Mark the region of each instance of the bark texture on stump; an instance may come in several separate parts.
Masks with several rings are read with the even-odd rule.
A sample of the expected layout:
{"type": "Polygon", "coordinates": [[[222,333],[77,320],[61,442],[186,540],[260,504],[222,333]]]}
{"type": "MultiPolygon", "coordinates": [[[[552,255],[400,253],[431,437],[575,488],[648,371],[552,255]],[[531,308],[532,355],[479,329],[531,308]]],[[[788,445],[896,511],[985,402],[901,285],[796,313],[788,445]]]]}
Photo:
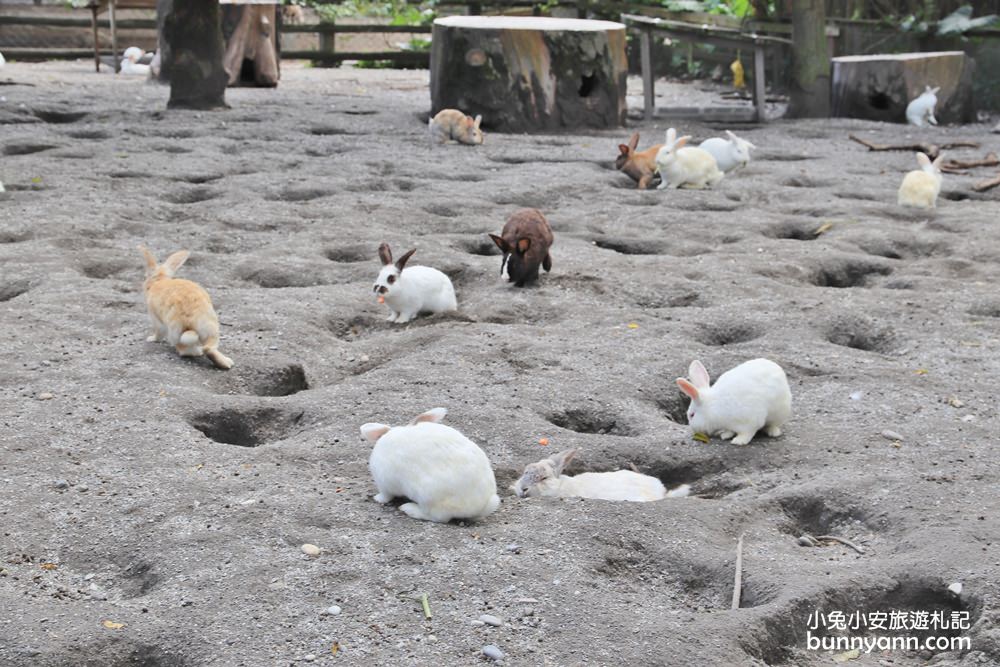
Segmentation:
{"type": "Polygon", "coordinates": [[[925,86],[940,87],[935,115],[939,123],[975,122],[975,113],[972,82],[975,63],[960,51],[839,57],[833,59],[833,115],[889,122],[906,123],[905,110],[910,101],[924,92],[925,86]]]}
{"type": "Polygon", "coordinates": [[[792,0],[792,58],[793,72],[788,115],[794,117],[828,117],[830,113],[830,56],[825,31],[825,0],[792,0]]]}
{"type": "Polygon", "coordinates": [[[222,29],[226,44],[224,67],[228,75],[228,85],[232,86],[241,83],[254,84],[265,87],[277,86],[280,75],[276,22],[276,5],[226,5],[222,10],[222,29]]]}
{"type": "Polygon", "coordinates": [[[220,13],[218,0],[165,0],[162,4],[162,48],[161,54],[163,74],[170,82],[171,92],[168,108],[207,109],[226,107],[224,95],[228,77],[223,66],[224,45],[220,25],[220,13]]]}
{"type": "Polygon", "coordinates": [[[549,130],[586,127],[599,128],[620,127],[625,120],[627,64],[625,49],[625,28],[622,24],[604,21],[518,17],[448,17],[434,22],[431,58],[432,115],[445,108],[456,108],[472,115],[483,114],[483,127],[503,131],[549,130]]]}

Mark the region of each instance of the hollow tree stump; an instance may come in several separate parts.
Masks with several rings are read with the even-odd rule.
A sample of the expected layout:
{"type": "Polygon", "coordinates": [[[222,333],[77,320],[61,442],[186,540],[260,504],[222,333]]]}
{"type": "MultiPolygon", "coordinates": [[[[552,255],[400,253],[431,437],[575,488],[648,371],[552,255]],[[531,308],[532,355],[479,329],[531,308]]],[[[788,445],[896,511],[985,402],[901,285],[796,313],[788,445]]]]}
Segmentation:
{"type": "Polygon", "coordinates": [[[162,12],[161,55],[163,76],[170,81],[171,91],[168,108],[207,109],[226,107],[224,96],[228,76],[223,66],[224,45],[220,24],[219,0],[163,0],[158,5],[158,11],[162,12]]]}
{"type": "Polygon", "coordinates": [[[935,115],[939,123],[956,123],[975,121],[972,84],[974,62],[961,51],[833,57],[833,115],[890,122],[906,123],[905,111],[909,102],[925,91],[925,86],[940,87],[935,115]]]}
{"type": "Polygon", "coordinates": [[[432,114],[446,108],[456,108],[472,115],[482,114],[484,127],[504,131],[546,130],[587,127],[598,128],[620,127],[625,120],[627,63],[625,51],[625,26],[616,22],[570,19],[487,16],[455,16],[434,21],[431,57],[431,82],[432,114]]]}

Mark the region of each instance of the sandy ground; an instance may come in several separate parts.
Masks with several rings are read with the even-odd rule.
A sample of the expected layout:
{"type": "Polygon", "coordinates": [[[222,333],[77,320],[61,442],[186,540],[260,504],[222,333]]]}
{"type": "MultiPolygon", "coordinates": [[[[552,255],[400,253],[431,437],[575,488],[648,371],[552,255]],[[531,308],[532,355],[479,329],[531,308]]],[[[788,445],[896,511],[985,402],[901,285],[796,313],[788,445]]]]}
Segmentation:
{"type": "MultiPolygon", "coordinates": [[[[832,654],[804,646],[810,611],[968,611],[971,652],[874,652],[851,665],[994,665],[1000,662],[997,429],[1000,328],[1000,192],[967,197],[970,184],[988,175],[947,176],[937,212],[914,214],[894,205],[896,187],[915,161],[909,153],[870,153],[845,138],[849,131],[887,142],[913,138],[910,128],[839,119],[773,123],[740,132],[760,147],[751,166],[711,191],[639,192],[611,164],[624,131],[542,136],[488,134],[486,146],[430,148],[424,139],[428,73],[287,68],[279,90],[231,89],[225,113],[165,112],[166,88],[93,73],[84,63],[7,66],[0,74],[0,181],[0,305],[3,339],[0,367],[0,662],[4,667],[262,665],[476,665],[486,644],[497,645],[510,665],[828,665],[832,654]],[[481,524],[428,525],[374,503],[361,422],[400,423],[439,404],[450,409],[448,421],[482,446],[495,466],[503,505],[481,524]],[[714,375],[757,355],[775,359],[790,375],[795,413],[783,436],[742,446],[692,440],[674,379],[699,357],[714,375]],[[140,241],[162,255],[184,246],[194,252],[182,273],[210,290],[222,320],[223,349],[237,365],[228,373],[146,341],[140,241]],[[569,446],[582,450],[569,472],[637,467],[669,484],[691,483],[694,496],[646,504],[515,498],[507,488],[525,464],[569,446]],[[370,293],[382,240],[453,276],[460,313],[391,326],[370,293]],[[522,205],[542,208],[555,229],[554,269],[533,289],[504,285],[487,236],[522,205]],[[730,611],[737,538],[744,534],[742,608],[730,611]],[[801,533],[843,536],[863,548],[798,546],[801,533]],[[501,627],[474,624],[482,613],[500,617],[501,627]],[[425,620],[418,599],[426,592],[434,617],[425,620]],[[303,542],[323,548],[318,559],[303,555],[303,542]]],[[[978,139],[983,147],[954,153],[967,159],[1000,147],[984,125],[928,130],[930,140],[978,139]]],[[[664,125],[641,125],[643,144],[660,138],[664,125]]],[[[691,124],[681,128],[701,139],[719,130],[691,124]]]]}

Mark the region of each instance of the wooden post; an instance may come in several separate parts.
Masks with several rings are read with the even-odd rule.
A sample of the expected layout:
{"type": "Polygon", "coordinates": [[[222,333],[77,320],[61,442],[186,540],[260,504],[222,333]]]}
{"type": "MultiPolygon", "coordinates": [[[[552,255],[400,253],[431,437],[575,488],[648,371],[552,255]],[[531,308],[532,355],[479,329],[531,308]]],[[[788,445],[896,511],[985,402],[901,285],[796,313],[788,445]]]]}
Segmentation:
{"type": "Polygon", "coordinates": [[[117,74],[121,67],[120,59],[118,57],[116,27],[116,19],[115,12],[116,0],[109,0],[109,15],[111,38],[112,59],[114,70],[117,74]]]}
{"type": "Polygon", "coordinates": [[[647,27],[641,30],[640,37],[640,50],[642,79],[643,83],[644,105],[644,116],[645,120],[652,120],[655,115],[655,74],[653,70],[651,54],[651,29],[647,27]]]}
{"type": "Polygon", "coordinates": [[[765,55],[765,49],[759,45],[755,45],[754,50],[754,85],[753,96],[757,122],[762,123],[766,122],[766,78],[765,55]]]}
{"type": "Polygon", "coordinates": [[[100,69],[99,40],[98,25],[97,18],[98,6],[95,1],[95,4],[91,5],[92,13],[92,26],[94,46],[95,71],[99,73],[100,69]]]}
{"type": "Polygon", "coordinates": [[[792,39],[793,73],[788,114],[793,117],[830,117],[830,77],[831,65],[826,36],[825,0],[792,0],[792,39]]]}

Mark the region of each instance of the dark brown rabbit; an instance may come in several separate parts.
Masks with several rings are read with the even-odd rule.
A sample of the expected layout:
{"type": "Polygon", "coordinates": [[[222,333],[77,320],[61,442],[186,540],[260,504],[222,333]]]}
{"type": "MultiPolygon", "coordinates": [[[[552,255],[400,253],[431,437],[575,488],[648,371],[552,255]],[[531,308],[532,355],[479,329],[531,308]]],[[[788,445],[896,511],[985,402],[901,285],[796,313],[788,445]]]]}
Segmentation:
{"type": "Polygon", "coordinates": [[[647,189],[655,176],[656,164],[655,160],[658,152],[664,144],[658,144],[640,152],[636,151],[639,140],[639,133],[634,133],[629,140],[629,145],[619,144],[620,153],[615,162],[616,169],[620,170],[638,183],[638,189],[647,189]]]}
{"type": "Polygon", "coordinates": [[[551,227],[541,212],[536,209],[529,208],[516,211],[508,219],[500,236],[492,234],[489,235],[503,253],[503,261],[501,267],[501,276],[506,265],[510,282],[514,282],[518,288],[538,279],[540,265],[547,272],[551,270],[552,261],[549,251],[554,239],[551,227]]]}

